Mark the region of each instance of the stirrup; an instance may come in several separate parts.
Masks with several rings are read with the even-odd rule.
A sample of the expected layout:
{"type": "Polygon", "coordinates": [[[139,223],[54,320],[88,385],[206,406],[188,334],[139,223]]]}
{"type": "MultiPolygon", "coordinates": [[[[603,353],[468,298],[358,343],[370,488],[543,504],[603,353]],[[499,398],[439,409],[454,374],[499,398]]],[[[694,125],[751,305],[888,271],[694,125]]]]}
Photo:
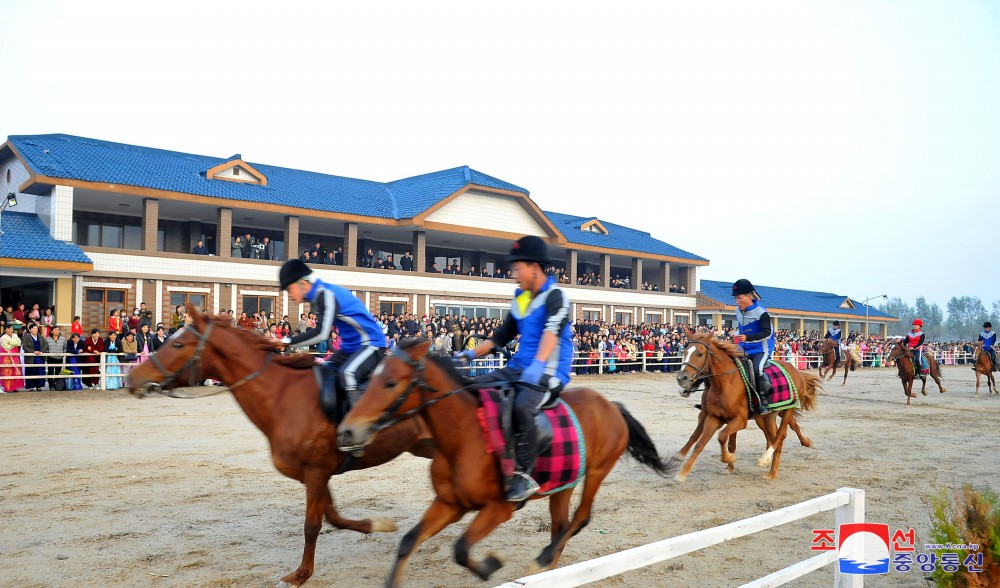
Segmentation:
{"type": "Polygon", "coordinates": [[[505,499],[510,502],[522,502],[526,500],[536,493],[540,488],[536,481],[530,476],[523,472],[514,472],[509,481],[506,492],[505,499]]]}

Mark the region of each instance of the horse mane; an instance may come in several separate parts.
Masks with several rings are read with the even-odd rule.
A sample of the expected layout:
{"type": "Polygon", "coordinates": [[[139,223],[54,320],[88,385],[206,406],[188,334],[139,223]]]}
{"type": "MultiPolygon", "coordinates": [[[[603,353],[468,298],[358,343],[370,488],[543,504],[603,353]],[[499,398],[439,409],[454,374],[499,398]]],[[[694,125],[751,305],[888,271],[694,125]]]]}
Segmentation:
{"type": "Polygon", "coordinates": [[[273,362],[283,366],[295,369],[303,369],[310,368],[316,364],[314,356],[303,353],[297,353],[289,355],[281,355],[277,353],[281,350],[281,344],[275,340],[268,338],[257,332],[232,325],[228,316],[210,316],[209,319],[214,326],[222,328],[237,336],[246,347],[258,351],[277,354],[272,358],[273,362]]]}
{"type": "MultiPolygon", "coordinates": [[[[426,357],[431,361],[457,383],[464,387],[472,384],[473,380],[459,371],[451,357],[435,352],[429,352],[426,357]]],[[[399,342],[398,347],[403,350],[408,350],[418,345],[427,341],[426,339],[408,338],[399,342]]]]}
{"type": "Polygon", "coordinates": [[[710,340],[718,347],[735,359],[745,354],[743,350],[739,345],[734,343],[720,339],[714,336],[710,336],[710,340]]]}

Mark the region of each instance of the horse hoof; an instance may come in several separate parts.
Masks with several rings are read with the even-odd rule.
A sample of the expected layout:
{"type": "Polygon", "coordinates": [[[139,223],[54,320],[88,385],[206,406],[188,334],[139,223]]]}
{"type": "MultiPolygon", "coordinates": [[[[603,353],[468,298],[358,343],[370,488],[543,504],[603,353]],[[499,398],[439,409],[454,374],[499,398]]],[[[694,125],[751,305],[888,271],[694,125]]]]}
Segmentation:
{"type": "Polygon", "coordinates": [[[758,467],[762,468],[766,468],[770,467],[771,464],[771,460],[763,457],[758,460],[757,465],[758,467]]]}
{"type": "Polygon", "coordinates": [[[676,474],[674,477],[674,481],[681,483],[685,482],[687,475],[676,474]]]}
{"type": "Polygon", "coordinates": [[[803,447],[809,448],[813,448],[813,444],[810,439],[807,438],[801,443],[803,447]]]}
{"type": "Polygon", "coordinates": [[[392,519],[381,517],[371,518],[371,532],[393,532],[397,530],[397,527],[395,523],[392,519]]]}
{"type": "Polygon", "coordinates": [[[735,465],[734,463],[731,463],[727,464],[727,473],[732,475],[735,471],[735,465]]]}
{"type": "Polygon", "coordinates": [[[777,475],[776,474],[772,474],[769,472],[762,474],[762,479],[768,480],[772,480],[776,479],[777,475]]]}

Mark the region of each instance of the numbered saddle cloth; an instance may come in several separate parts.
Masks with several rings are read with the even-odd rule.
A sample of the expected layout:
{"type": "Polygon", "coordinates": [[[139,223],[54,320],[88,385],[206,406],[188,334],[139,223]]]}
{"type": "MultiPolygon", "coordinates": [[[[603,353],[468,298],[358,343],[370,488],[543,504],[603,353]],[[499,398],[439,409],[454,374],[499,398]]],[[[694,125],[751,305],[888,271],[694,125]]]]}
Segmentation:
{"type": "MultiPolygon", "coordinates": [[[[585,458],[586,454],[584,438],[575,414],[566,402],[559,399],[552,407],[543,409],[537,419],[540,451],[532,477],[540,486],[539,494],[551,494],[567,488],[572,488],[583,478],[586,468],[585,458]],[[544,418],[549,426],[539,422],[544,418]]],[[[479,389],[480,406],[477,410],[488,452],[494,455],[497,459],[501,475],[506,477],[514,472],[513,446],[508,449],[507,436],[503,428],[503,397],[497,389],[479,389]]]]}

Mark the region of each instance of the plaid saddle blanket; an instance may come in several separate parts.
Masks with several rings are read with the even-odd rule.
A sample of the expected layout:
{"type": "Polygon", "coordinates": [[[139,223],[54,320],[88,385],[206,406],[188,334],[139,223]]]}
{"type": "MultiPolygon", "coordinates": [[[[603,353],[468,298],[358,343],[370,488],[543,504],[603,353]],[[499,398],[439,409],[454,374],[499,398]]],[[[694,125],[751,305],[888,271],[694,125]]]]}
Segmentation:
{"type": "MultiPolygon", "coordinates": [[[[551,442],[543,445],[540,450],[533,477],[540,487],[539,494],[551,494],[574,486],[583,478],[585,471],[585,443],[579,423],[573,410],[560,398],[553,407],[542,411],[551,428],[551,442]]],[[[507,437],[503,429],[503,397],[497,389],[483,389],[479,391],[480,403],[477,413],[482,429],[488,453],[493,454],[497,459],[501,475],[507,477],[514,472],[513,446],[508,449],[507,437]]],[[[540,426],[539,437],[543,437],[540,426]]]]}
{"type": "MultiPolygon", "coordinates": [[[[800,406],[797,389],[792,379],[783,366],[768,359],[763,371],[770,380],[771,386],[771,392],[768,406],[773,411],[798,408],[800,406]]],[[[756,395],[750,393],[752,385],[742,361],[736,361],[747,390],[748,398],[748,406],[756,407],[756,395]]]]}

